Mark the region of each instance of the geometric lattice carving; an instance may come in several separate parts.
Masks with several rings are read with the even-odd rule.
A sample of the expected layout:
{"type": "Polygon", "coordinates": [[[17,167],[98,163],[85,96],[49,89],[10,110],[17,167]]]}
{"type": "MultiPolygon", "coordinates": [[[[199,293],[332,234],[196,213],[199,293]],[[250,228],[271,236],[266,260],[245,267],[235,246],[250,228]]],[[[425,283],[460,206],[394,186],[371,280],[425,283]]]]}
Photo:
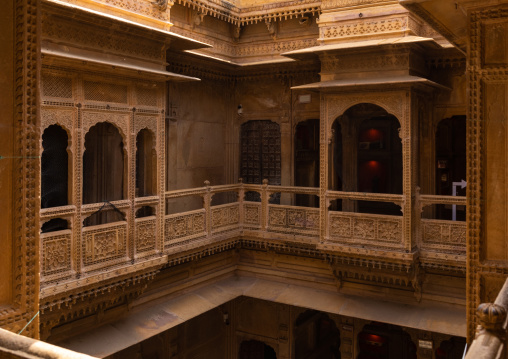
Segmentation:
{"type": "Polygon", "coordinates": [[[56,76],[48,74],[43,74],[41,82],[42,86],[42,96],[45,97],[60,98],[71,99],[73,94],[72,93],[72,79],[67,77],[56,76]]]}
{"type": "Polygon", "coordinates": [[[84,81],[84,95],[86,100],[95,101],[119,103],[127,103],[127,86],[120,85],[93,81],[84,81]]]}
{"type": "Polygon", "coordinates": [[[261,224],[260,220],[261,212],[260,204],[244,204],[244,223],[246,224],[259,225],[261,224]]]}
{"type": "Polygon", "coordinates": [[[226,227],[231,225],[235,225],[239,223],[239,203],[232,203],[234,204],[229,204],[222,206],[218,206],[211,209],[212,228],[215,229],[226,227]]]}
{"type": "Polygon", "coordinates": [[[387,246],[402,245],[402,217],[379,215],[363,214],[339,212],[330,212],[329,217],[330,240],[350,243],[354,244],[367,243],[370,245],[376,245],[387,246]]]}
{"type": "Polygon", "coordinates": [[[261,184],[263,179],[268,179],[271,185],[280,185],[281,177],[281,138],[280,125],[274,122],[262,120],[264,121],[251,121],[244,123],[241,127],[241,175],[246,183],[261,184]]]}
{"type": "Polygon", "coordinates": [[[150,106],[154,107],[157,106],[158,92],[157,88],[152,88],[136,87],[136,92],[135,90],[136,98],[136,104],[139,105],[146,106],[150,106]]]}
{"type": "Polygon", "coordinates": [[[83,248],[84,252],[83,261],[85,265],[91,265],[123,257],[127,255],[127,225],[125,221],[117,225],[108,224],[90,227],[83,229],[83,248]]]}
{"type": "Polygon", "coordinates": [[[301,208],[289,206],[271,205],[269,207],[269,230],[274,231],[287,233],[306,234],[318,235],[319,227],[319,209],[309,208],[301,208]]]}

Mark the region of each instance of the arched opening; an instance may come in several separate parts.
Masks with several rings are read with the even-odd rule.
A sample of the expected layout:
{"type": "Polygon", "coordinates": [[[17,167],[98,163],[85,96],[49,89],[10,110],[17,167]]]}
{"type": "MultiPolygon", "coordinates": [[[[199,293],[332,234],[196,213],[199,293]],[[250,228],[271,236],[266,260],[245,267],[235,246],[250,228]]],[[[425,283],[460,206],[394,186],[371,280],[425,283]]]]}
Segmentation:
{"type": "Polygon", "coordinates": [[[136,197],[141,197],[155,195],[156,191],[155,179],[156,177],[156,161],[155,140],[152,132],[146,129],[142,129],[138,134],[136,138],[136,197]]]}
{"type": "MultiPolygon", "coordinates": [[[[317,119],[312,119],[298,123],[295,130],[294,171],[294,180],[295,186],[308,187],[319,187],[319,120],[317,119]]],[[[319,207],[319,198],[315,196],[300,194],[296,194],[295,201],[297,206],[319,207]]]]}
{"type": "Polygon", "coordinates": [[[105,122],[101,122],[91,128],[85,137],[85,151],[83,157],[83,204],[120,200],[124,198],[124,146],[122,138],[117,128],[112,124],[105,122]]]}
{"type": "Polygon", "coordinates": [[[68,136],[66,131],[61,127],[57,125],[51,125],[43,131],[42,140],[43,151],[41,157],[41,208],[47,208],[68,205],[68,155],[67,151],[68,141],[68,136]]]}
{"type": "MultiPolygon", "coordinates": [[[[252,120],[241,125],[241,141],[240,172],[243,179],[244,183],[255,184],[262,184],[263,179],[267,179],[270,185],[281,185],[281,134],[279,124],[268,120],[252,120]]],[[[260,201],[259,193],[255,192],[246,192],[245,199],[249,201],[260,201]]],[[[280,193],[272,195],[269,203],[280,203],[280,193]]]]}
{"type": "Polygon", "coordinates": [[[295,323],[294,333],[295,353],[295,359],[307,359],[316,358],[341,359],[340,349],[340,333],[334,321],[325,313],[313,310],[308,310],[299,315],[295,323]]]}
{"type": "Polygon", "coordinates": [[[149,206],[144,206],[140,208],[135,212],[135,218],[142,218],[151,216],[155,215],[155,211],[153,207],[149,206]]]}
{"type": "Polygon", "coordinates": [[[61,218],[54,218],[44,223],[41,228],[41,233],[46,233],[69,229],[68,228],[68,221],[61,218]]]}
{"type": "MultiPolygon", "coordinates": [[[[455,183],[455,195],[465,196],[467,190],[457,183],[460,183],[466,179],[466,116],[455,116],[439,122],[436,132],[435,152],[436,166],[436,195],[453,195],[454,181],[455,183]]],[[[440,205],[436,205],[436,219],[452,219],[452,206],[440,205]]],[[[459,220],[465,220],[465,206],[456,206],[456,218],[459,220]]]]}
{"type": "Polygon", "coordinates": [[[239,355],[239,359],[276,359],[276,353],[274,349],[270,346],[260,341],[254,340],[249,340],[247,341],[243,341],[240,345],[239,355]]]}
{"type": "MultiPolygon", "coordinates": [[[[377,105],[364,103],[353,106],[335,121],[332,128],[334,133],[331,184],[332,189],[337,190],[356,192],[398,194],[402,194],[403,169],[402,156],[402,144],[399,134],[400,124],[396,117],[377,105]]],[[[369,201],[356,201],[343,200],[343,210],[354,212],[396,215],[401,215],[400,207],[392,203],[369,201]]]]}
{"type": "Polygon", "coordinates": [[[459,359],[463,358],[466,342],[465,338],[457,337],[452,337],[452,338],[442,341],[439,346],[435,351],[435,359],[459,359]]]}
{"type": "Polygon", "coordinates": [[[85,137],[85,151],[83,157],[83,204],[93,203],[108,202],[101,209],[94,213],[83,221],[84,226],[91,226],[125,220],[124,214],[109,202],[124,199],[124,146],[122,138],[117,128],[112,124],[105,122],[101,122],[91,128],[85,137]]]}
{"type": "Polygon", "coordinates": [[[399,326],[374,322],[364,326],[363,330],[358,335],[359,354],[356,359],[417,359],[417,350],[416,346],[412,341],[410,335],[399,326]]]}

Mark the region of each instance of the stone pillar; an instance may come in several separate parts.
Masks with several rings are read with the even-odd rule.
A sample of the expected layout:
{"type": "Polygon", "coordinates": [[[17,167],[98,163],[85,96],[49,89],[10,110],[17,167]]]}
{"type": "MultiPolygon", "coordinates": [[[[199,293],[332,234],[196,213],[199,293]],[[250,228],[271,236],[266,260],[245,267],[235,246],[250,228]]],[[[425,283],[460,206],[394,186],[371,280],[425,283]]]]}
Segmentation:
{"type": "Polygon", "coordinates": [[[481,302],[492,302],[508,274],[508,179],[508,125],[508,23],[508,3],[503,1],[484,8],[482,3],[472,3],[473,8],[468,9],[468,50],[467,69],[469,102],[467,124],[467,250],[468,255],[467,278],[468,283],[467,302],[468,342],[472,340],[478,322],[475,311],[481,302]]]}
{"type": "Polygon", "coordinates": [[[40,140],[37,96],[40,58],[38,50],[38,41],[40,22],[38,14],[39,4],[38,0],[8,0],[1,3],[0,12],[0,101],[2,112],[0,119],[0,205],[2,215],[0,222],[0,239],[2,251],[0,257],[0,306],[2,310],[0,314],[0,327],[13,331],[20,331],[33,318],[32,322],[23,330],[23,335],[39,338],[39,319],[35,315],[39,307],[39,231],[40,187],[40,140]]]}
{"type": "Polygon", "coordinates": [[[417,133],[418,125],[418,113],[417,108],[418,102],[417,95],[408,90],[405,94],[405,117],[398,120],[401,121],[401,128],[399,133],[402,142],[403,164],[403,196],[402,200],[403,204],[403,248],[409,253],[416,244],[416,215],[420,215],[416,211],[415,200],[417,180],[418,158],[418,137],[417,133]]]}

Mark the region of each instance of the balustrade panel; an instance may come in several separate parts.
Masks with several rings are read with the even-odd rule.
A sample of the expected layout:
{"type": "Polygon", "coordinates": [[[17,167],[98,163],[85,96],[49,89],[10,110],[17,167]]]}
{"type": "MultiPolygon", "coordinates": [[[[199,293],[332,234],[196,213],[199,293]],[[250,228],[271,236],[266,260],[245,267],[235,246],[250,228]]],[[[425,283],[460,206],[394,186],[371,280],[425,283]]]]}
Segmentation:
{"type": "Polygon", "coordinates": [[[135,221],[135,233],[136,253],[136,257],[143,257],[154,253],[156,249],[156,216],[148,216],[150,217],[137,218],[135,221]]]}
{"type": "Polygon", "coordinates": [[[441,251],[448,251],[457,252],[465,254],[466,250],[466,223],[464,222],[444,220],[438,220],[422,219],[422,248],[425,249],[441,251]]]}
{"type": "Polygon", "coordinates": [[[212,234],[228,231],[235,230],[239,229],[240,217],[240,206],[238,202],[234,203],[215,206],[211,208],[212,234]]]}
{"type": "Polygon", "coordinates": [[[127,222],[121,221],[105,224],[86,227],[82,230],[82,247],[83,258],[82,258],[84,269],[89,272],[99,269],[124,263],[128,261],[127,242],[127,222]]]}
{"type": "Polygon", "coordinates": [[[168,215],[165,217],[164,246],[165,249],[181,244],[185,244],[197,239],[206,237],[206,213],[205,209],[196,210],[177,214],[168,215]]]}
{"type": "Polygon", "coordinates": [[[71,259],[72,231],[70,230],[64,230],[41,234],[40,236],[42,244],[41,253],[41,283],[47,283],[68,278],[72,275],[71,259]]]}
{"type": "Polygon", "coordinates": [[[269,216],[268,223],[268,230],[274,232],[284,233],[309,236],[318,236],[319,232],[319,209],[304,207],[273,205],[268,205],[268,212],[269,216]]]}
{"type": "Polygon", "coordinates": [[[261,217],[262,213],[261,208],[261,204],[253,202],[243,202],[243,214],[244,212],[243,221],[243,228],[248,229],[261,229],[261,217]]]}
{"type": "Polygon", "coordinates": [[[402,217],[397,216],[377,215],[345,212],[329,212],[328,219],[330,242],[353,244],[354,245],[366,245],[370,247],[382,247],[396,249],[401,249],[403,246],[403,221],[402,217]]]}

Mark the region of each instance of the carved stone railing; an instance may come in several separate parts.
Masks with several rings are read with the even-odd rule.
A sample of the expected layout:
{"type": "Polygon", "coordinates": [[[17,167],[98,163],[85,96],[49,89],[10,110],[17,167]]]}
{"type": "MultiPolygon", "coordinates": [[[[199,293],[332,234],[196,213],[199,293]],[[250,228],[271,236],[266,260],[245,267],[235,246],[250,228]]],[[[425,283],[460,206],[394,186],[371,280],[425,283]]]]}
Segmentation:
{"type": "Polygon", "coordinates": [[[149,216],[135,219],[135,241],[136,257],[138,258],[147,256],[156,253],[157,249],[157,235],[156,228],[157,220],[156,216],[149,216]]]}
{"type": "Polygon", "coordinates": [[[68,278],[72,275],[71,260],[72,230],[62,230],[48,233],[43,233],[40,235],[41,245],[41,282],[52,282],[68,278]]]}
{"type": "Polygon", "coordinates": [[[127,228],[127,222],[121,221],[119,222],[109,223],[100,225],[85,227],[82,231],[82,260],[85,271],[89,272],[124,263],[128,261],[128,250],[127,245],[128,241],[127,228]]]}
{"type": "Polygon", "coordinates": [[[240,222],[240,206],[238,202],[234,203],[217,206],[211,208],[212,234],[238,229],[240,222]]]}
{"type": "Polygon", "coordinates": [[[329,233],[328,242],[333,242],[372,247],[381,247],[398,249],[402,248],[402,217],[398,216],[379,215],[358,213],[340,212],[328,212],[329,233]]]}
{"type": "MultiPolygon", "coordinates": [[[[43,287],[96,274],[100,271],[109,271],[151,261],[160,262],[164,256],[171,256],[212,243],[233,240],[242,236],[261,239],[290,241],[317,245],[318,249],[380,255],[389,251],[402,257],[412,255],[407,252],[404,215],[384,215],[330,210],[328,206],[332,200],[371,201],[395,203],[404,211],[403,195],[333,191],[326,191],[320,203],[326,205],[318,208],[291,205],[298,194],[319,196],[320,188],[278,186],[270,186],[266,181],[260,185],[239,183],[212,187],[207,181],[203,187],[165,192],[162,199],[157,196],[136,198],[133,203],[123,200],[112,202],[115,208],[125,215],[125,220],[101,225],[82,227],[83,220],[100,209],[103,203],[81,205],[79,212],[73,205],[41,210],[41,223],[54,218],[63,218],[69,222],[71,229],[41,234],[41,282],[43,287]],[[199,204],[198,208],[178,213],[164,214],[164,201],[182,199],[185,203],[199,204]],[[134,218],[137,210],[146,206],[154,210],[147,217],[134,218]],[[259,202],[245,200],[246,192],[259,192],[259,202]],[[212,205],[212,199],[219,194],[224,194],[217,198],[225,204],[212,205]],[[198,201],[189,201],[185,198],[199,197],[198,201]]],[[[421,252],[421,260],[434,260],[438,255],[449,256],[451,252],[461,266],[465,251],[465,222],[417,218],[415,232],[411,232],[409,240],[417,242],[421,252]]],[[[460,205],[464,203],[464,198],[436,196],[418,196],[417,205],[422,207],[430,204],[448,202],[460,205]]]]}
{"type": "Polygon", "coordinates": [[[292,206],[270,205],[268,207],[268,231],[297,235],[314,236],[317,238],[319,235],[319,209],[300,207],[292,206]]]}
{"type": "Polygon", "coordinates": [[[439,220],[421,219],[422,238],[421,247],[423,249],[457,252],[460,253],[465,254],[466,250],[466,223],[462,222],[445,220],[439,220]]]}
{"type": "Polygon", "coordinates": [[[198,210],[190,211],[178,214],[168,215],[165,217],[164,248],[165,249],[190,242],[207,236],[206,225],[206,209],[200,209],[198,210]]]}
{"type": "MultiPolygon", "coordinates": [[[[420,218],[419,232],[420,242],[419,246],[423,251],[427,251],[451,253],[465,255],[466,249],[466,223],[463,221],[457,221],[437,219],[432,219],[420,218]]],[[[423,212],[423,208],[427,206],[444,204],[445,205],[466,205],[466,197],[461,196],[417,195],[417,206],[419,206],[419,213],[423,212]]]]}
{"type": "Polygon", "coordinates": [[[477,310],[477,314],[480,324],[477,329],[475,338],[470,347],[465,357],[467,359],[500,359],[506,357],[506,348],[508,324],[507,318],[508,304],[508,280],[506,280],[494,303],[486,303],[480,304],[477,310]]]}

